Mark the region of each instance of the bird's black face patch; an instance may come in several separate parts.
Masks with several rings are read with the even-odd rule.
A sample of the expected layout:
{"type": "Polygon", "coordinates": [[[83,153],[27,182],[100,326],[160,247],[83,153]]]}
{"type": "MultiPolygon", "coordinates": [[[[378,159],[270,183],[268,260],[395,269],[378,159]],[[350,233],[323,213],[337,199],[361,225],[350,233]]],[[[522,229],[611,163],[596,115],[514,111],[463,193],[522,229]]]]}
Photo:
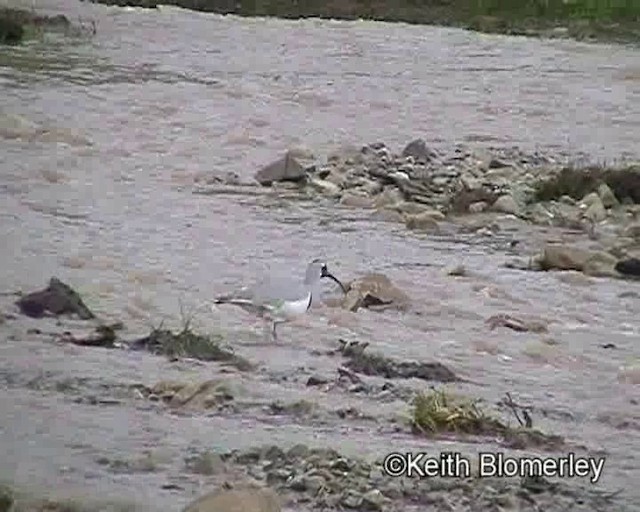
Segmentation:
{"type": "Polygon", "coordinates": [[[323,264],[321,268],[321,277],[328,277],[329,274],[328,269],[326,264],[323,264]]]}

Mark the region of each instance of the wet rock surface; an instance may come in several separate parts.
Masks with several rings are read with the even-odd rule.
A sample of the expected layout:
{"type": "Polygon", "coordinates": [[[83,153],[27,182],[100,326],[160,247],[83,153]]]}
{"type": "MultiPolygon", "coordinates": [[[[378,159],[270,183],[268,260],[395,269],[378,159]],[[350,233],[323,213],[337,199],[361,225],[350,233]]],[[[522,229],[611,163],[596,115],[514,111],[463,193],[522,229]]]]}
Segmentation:
{"type": "Polygon", "coordinates": [[[395,285],[391,281],[387,276],[377,273],[372,273],[361,277],[351,282],[346,285],[346,294],[342,302],[342,307],[350,311],[354,312],[361,308],[363,308],[381,311],[388,309],[406,310],[411,305],[411,300],[409,296],[395,285]]]}
{"type": "Polygon", "coordinates": [[[30,293],[20,298],[17,303],[22,313],[28,316],[37,318],[42,317],[47,314],[55,315],[74,314],[80,318],[86,320],[95,318],[95,315],[89,310],[80,297],[72,288],[55,277],[52,277],[47,288],[42,290],[30,293]]]}
{"type": "Polygon", "coordinates": [[[182,512],[280,512],[281,508],[279,498],[273,490],[266,488],[244,486],[239,488],[218,490],[205,495],[199,498],[185,508],[182,512]]]}

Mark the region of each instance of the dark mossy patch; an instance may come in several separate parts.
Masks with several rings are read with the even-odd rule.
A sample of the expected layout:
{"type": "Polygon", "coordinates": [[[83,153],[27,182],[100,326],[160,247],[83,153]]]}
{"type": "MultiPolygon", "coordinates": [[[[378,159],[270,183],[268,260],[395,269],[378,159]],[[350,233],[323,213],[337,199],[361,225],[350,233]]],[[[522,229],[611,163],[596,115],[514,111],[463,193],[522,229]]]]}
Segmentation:
{"type": "Polygon", "coordinates": [[[600,185],[607,184],[618,200],[622,202],[640,203],[640,165],[630,165],[625,167],[611,168],[600,166],[591,166],[583,168],[569,166],[562,169],[559,173],[539,182],[536,188],[535,195],[536,200],[541,201],[557,200],[563,196],[569,196],[576,200],[580,200],[586,195],[597,190],[600,185]]]}
{"type": "MultiPolygon", "coordinates": [[[[68,18],[63,15],[48,16],[44,15],[40,15],[33,11],[6,7],[0,7],[0,44],[18,44],[31,35],[39,33],[46,30],[61,30],[67,32],[72,26],[68,18]]],[[[93,29],[95,32],[95,25],[93,29]]]]}
{"type": "Polygon", "coordinates": [[[530,418],[527,413],[523,422],[516,411],[513,412],[520,423],[519,427],[513,427],[486,413],[479,405],[477,401],[449,394],[442,390],[433,390],[417,395],[414,400],[411,424],[414,432],[431,437],[435,437],[450,434],[463,434],[477,436],[485,436],[498,437],[504,446],[513,449],[523,449],[534,448],[553,451],[562,448],[565,440],[560,436],[546,434],[532,427],[530,418]]]}
{"type": "Polygon", "coordinates": [[[13,506],[14,500],[14,495],[13,490],[8,486],[0,483],[0,512],[9,512],[13,506]]]}
{"type": "Polygon", "coordinates": [[[115,348],[117,339],[116,331],[117,325],[98,325],[91,334],[85,335],[79,335],[68,332],[63,333],[59,340],[81,346],[111,348],[115,348]]]}
{"type": "Polygon", "coordinates": [[[218,335],[204,335],[196,333],[187,325],[180,332],[176,333],[166,329],[154,328],[148,336],[134,341],[130,344],[130,348],[136,350],[145,349],[155,354],[162,355],[172,358],[181,358],[188,357],[204,361],[214,361],[234,366],[242,371],[252,370],[255,366],[244,358],[236,354],[232,351],[222,346],[222,337],[218,335]]]}
{"type": "Polygon", "coordinates": [[[0,11],[0,44],[16,44],[21,42],[24,36],[24,29],[22,25],[10,17],[5,14],[4,9],[0,11]]]}
{"type": "Polygon", "coordinates": [[[355,372],[371,376],[380,376],[388,379],[401,378],[405,379],[414,378],[428,381],[451,382],[460,380],[453,371],[441,363],[435,362],[398,361],[379,354],[363,352],[369,344],[349,343],[342,342],[339,352],[348,359],[344,366],[355,372]]]}

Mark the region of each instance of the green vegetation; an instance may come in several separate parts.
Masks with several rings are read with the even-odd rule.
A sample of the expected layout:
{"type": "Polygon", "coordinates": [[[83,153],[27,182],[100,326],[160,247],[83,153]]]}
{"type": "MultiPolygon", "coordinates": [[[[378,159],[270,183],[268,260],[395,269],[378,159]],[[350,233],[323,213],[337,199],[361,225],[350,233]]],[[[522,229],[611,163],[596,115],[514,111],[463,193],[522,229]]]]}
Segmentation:
{"type": "Polygon", "coordinates": [[[476,402],[447,394],[445,391],[432,390],[434,391],[417,395],[414,402],[413,425],[415,429],[427,434],[432,434],[450,432],[456,432],[474,434],[492,433],[499,429],[503,426],[496,420],[489,417],[478,407],[476,402]]]}
{"type": "Polygon", "coordinates": [[[116,5],[132,5],[144,7],[155,7],[160,3],[168,3],[195,10],[237,14],[245,16],[270,16],[286,18],[314,17],[344,19],[368,19],[461,27],[491,33],[521,34],[535,36],[555,36],[627,42],[640,42],[640,0],[305,0],[94,0],[98,2],[116,5]]]}
{"type": "Polygon", "coordinates": [[[597,190],[600,185],[604,183],[612,190],[618,200],[631,203],[640,203],[640,166],[635,165],[613,168],[602,166],[590,166],[586,168],[566,167],[562,169],[560,173],[542,181],[538,184],[535,193],[535,200],[540,201],[546,201],[558,199],[565,195],[577,200],[581,199],[588,194],[597,190]]]}
{"type": "Polygon", "coordinates": [[[24,37],[24,28],[22,24],[14,15],[14,10],[4,8],[0,10],[0,44],[13,44],[20,43],[24,37]]]}
{"type": "Polygon", "coordinates": [[[233,366],[242,371],[247,371],[253,369],[253,365],[248,360],[221,346],[222,336],[218,335],[203,335],[193,332],[187,322],[180,332],[175,333],[169,330],[158,328],[154,328],[148,336],[134,341],[132,345],[133,349],[146,349],[153,353],[177,359],[187,357],[207,361],[214,361],[233,366]]]}
{"type": "Polygon", "coordinates": [[[430,437],[455,434],[496,437],[500,439],[503,446],[515,449],[537,448],[544,450],[556,450],[564,446],[564,439],[560,436],[546,434],[533,428],[530,416],[526,411],[519,410],[513,402],[508,394],[505,403],[513,413],[519,424],[518,426],[511,426],[484,412],[475,401],[449,394],[442,390],[431,390],[430,392],[418,394],[414,400],[413,413],[410,420],[415,433],[430,437]]]}
{"type": "Polygon", "coordinates": [[[72,25],[66,16],[62,15],[47,16],[38,14],[32,10],[19,9],[4,7],[0,7],[0,45],[5,44],[18,44],[26,40],[40,37],[46,32],[57,32],[66,35],[78,36],[95,35],[96,29],[95,23],[92,21],[87,25],[72,25]]]}

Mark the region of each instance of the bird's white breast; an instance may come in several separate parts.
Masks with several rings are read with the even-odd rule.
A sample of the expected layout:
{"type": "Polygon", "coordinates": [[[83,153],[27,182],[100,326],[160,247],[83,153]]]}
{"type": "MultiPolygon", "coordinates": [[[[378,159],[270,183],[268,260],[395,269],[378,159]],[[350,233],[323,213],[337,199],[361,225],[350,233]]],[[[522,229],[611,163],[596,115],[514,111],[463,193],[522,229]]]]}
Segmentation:
{"type": "Polygon", "coordinates": [[[310,291],[305,297],[299,300],[295,301],[285,301],[282,305],[278,312],[280,314],[287,317],[291,317],[298,316],[306,312],[310,306],[311,296],[310,291]]]}

